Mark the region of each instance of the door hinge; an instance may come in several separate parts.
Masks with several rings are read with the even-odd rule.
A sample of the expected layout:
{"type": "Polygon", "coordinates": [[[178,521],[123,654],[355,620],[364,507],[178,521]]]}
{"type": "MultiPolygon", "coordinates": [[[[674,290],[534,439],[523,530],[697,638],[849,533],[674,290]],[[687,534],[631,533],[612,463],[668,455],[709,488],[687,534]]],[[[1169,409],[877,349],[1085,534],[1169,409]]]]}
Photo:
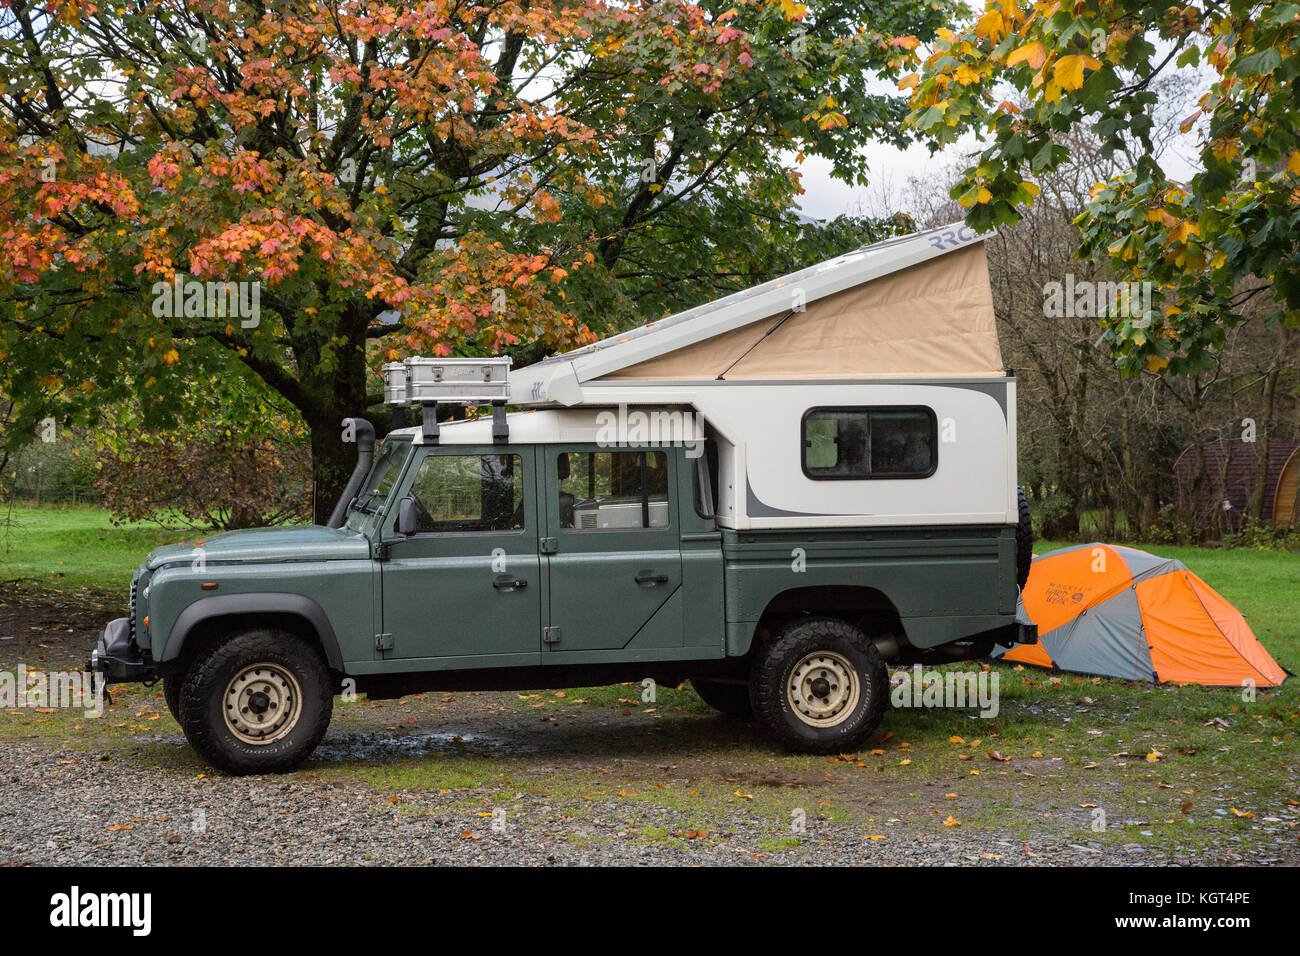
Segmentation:
{"type": "Polygon", "coordinates": [[[380,562],[388,561],[390,555],[390,545],[385,542],[376,542],[373,547],[373,560],[380,562]]]}
{"type": "Polygon", "coordinates": [[[543,644],[558,644],[561,639],[561,628],[557,626],[551,626],[543,628],[543,644]]]}
{"type": "Polygon", "coordinates": [[[394,649],[394,639],[392,633],[380,633],[375,635],[375,649],[378,651],[388,651],[394,649]]]}
{"type": "Polygon", "coordinates": [[[543,537],[539,539],[539,549],[541,554],[553,554],[558,553],[558,539],[554,537],[543,537]]]}

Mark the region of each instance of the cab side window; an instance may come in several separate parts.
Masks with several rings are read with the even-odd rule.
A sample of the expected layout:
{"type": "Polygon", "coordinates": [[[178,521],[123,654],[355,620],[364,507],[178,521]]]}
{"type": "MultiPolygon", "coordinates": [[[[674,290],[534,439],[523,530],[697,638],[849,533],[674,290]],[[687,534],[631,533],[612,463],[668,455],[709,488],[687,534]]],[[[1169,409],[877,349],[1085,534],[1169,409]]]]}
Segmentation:
{"type": "Polygon", "coordinates": [[[667,457],[663,451],[564,452],[557,457],[558,507],[561,528],[586,531],[666,528],[669,524],[668,495],[669,479],[667,457]]]}
{"type": "Polygon", "coordinates": [[[522,530],[524,526],[523,507],[523,479],[521,458],[515,455],[430,455],[421,463],[410,492],[416,503],[417,533],[491,532],[522,530]]]}

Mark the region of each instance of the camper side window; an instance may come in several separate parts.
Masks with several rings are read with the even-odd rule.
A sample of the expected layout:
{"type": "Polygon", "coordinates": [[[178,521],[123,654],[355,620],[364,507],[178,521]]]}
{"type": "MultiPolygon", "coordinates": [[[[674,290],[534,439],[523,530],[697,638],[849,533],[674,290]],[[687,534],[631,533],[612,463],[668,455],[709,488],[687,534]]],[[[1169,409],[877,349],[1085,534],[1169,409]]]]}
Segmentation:
{"type": "Polygon", "coordinates": [[[813,408],[804,415],[802,426],[803,470],[808,477],[820,480],[852,480],[898,478],[926,478],[937,469],[937,418],[931,409],[919,406],[874,406],[865,407],[813,408]]]}

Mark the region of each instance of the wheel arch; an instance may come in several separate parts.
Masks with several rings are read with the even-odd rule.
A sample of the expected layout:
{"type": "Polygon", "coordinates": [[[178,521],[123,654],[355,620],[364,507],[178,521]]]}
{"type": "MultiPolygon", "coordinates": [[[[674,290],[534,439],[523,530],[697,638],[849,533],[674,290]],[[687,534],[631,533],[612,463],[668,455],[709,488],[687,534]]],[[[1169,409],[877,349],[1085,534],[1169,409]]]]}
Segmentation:
{"type": "Polygon", "coordinates": [[[206,597],[192,603],[181,612],[167,637],[159,662],[164,664],[178,659],[197,642],[208,640],[241,624],[275,624],[315,642],[319,645],[329,667],[336,671],[344,670],[341,649],[327,614],[317,602],[305,595],[267,592],[206,597]]]}
{"type": "Polygon", "coordinates": [[[766,605],[754,630],[749,651],[754,650],[770,638],[773,630],[790,619],[808,615],[838,618],[863,630],[877,645],[884,657],[892,657],[906,641],[906,632],[896,605],[882,590],[868,585],[815,585],[787,589],[773,596],[766,605]],[[881,638],[894,638],[892,647],[881,638]]]}

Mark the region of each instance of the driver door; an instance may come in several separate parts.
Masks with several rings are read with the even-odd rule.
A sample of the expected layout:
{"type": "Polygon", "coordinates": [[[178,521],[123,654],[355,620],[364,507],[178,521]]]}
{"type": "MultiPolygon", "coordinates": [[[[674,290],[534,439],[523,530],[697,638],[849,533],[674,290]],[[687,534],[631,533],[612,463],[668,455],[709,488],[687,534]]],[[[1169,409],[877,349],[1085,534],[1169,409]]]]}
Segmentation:
{"type": "Polygon", "coordinates": [[[533,665],[540,663],[542,582],[538,545],[535,457],[532,447],[479,446],[435,446],[418,449],[399,494],[392,497],[384,526],[389,556],[381,564],[383,632],[379,639],[381,660],[401,660],[423,669],[533,665]],[[400,498],[414,498],[418,532],[409,536],[396,536],[394,526],[400,498]]]}

